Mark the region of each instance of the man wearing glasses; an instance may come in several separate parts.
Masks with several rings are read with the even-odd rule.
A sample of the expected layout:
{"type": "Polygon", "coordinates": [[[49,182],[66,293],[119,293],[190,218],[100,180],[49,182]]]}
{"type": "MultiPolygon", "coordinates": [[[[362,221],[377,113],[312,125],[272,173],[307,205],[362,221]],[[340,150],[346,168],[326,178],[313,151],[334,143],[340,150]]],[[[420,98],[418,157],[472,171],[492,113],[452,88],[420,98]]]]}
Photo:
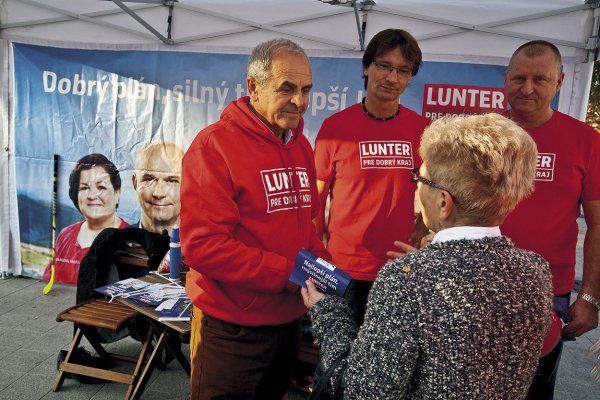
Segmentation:
{"type": "Polygon", "coordinates": [[[414,198],[415,186],[411,182],[411,171],[421,164],[417,152],[421,134],[430,121],[398,103],[399,98],[418,71],[422,61],[422,54],[417,42],[408,32],[398,29],[387,29],[376,34],[369,43],[362,58],[364,86],[367,95],[361,102],[335,114],[325,120],[316,138],[315,159],[322,210],[316,222],[319,235],[324,234],[332,260],[354,278],[347,291],[346,297],[358,325],[362,324],[368,294],[379,270],[387,262],[386,252],[394,247],[394,240],[407,241],[416,245],[427,232],[421,221],[420,229],[415,229],[414,212],[414,198]],[[328,195],[330,200],[329,215],[326,219],[325,206],[328,195]]]}

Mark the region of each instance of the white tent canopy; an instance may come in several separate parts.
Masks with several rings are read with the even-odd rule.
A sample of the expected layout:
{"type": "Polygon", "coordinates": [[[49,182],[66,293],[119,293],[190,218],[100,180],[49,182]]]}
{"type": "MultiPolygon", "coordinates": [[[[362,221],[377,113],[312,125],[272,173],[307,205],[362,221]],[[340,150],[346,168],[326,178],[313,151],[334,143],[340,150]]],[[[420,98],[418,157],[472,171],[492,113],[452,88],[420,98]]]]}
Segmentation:
{"type": "Polygon", "coordinates": [[[239,46],[252,46],[261,40],[274,36],[291,36],[308,49],[337,50],[360,50],[359,27],[363,30],[367,41],[373,34],[386,27],[402,27],[415,35],[426,53],[431,55],[505,57],[511,54],[515,42],[540,38],[551,40],[565,51],[564,55],[587,59],[586,50],[593,50],[596,43],[588,41],[594,36],[593,11],[596,1],[566,0],[489,0],[485,1],[463,0],[387,0],[346,2],[346,7],[335,6],[315,0],[140,0],[131,2],[92,0],[44,0],[3,0],[1,20],[2,37],[13,40],[85,43],[98,46],[138,44],[200,45],[226,47],[239,46]],[[490,40],[494,41],[493,49],[489,46],[490,40]]]}
{"type": "Polygon", "coordinates": [[[140,0],[133,2],[98,0],[2,0],[0,4],[0,37],[11,41],[84,48],[135,48],[196,51],[217,50],[221,52],[246,50],[271,37],[282,36],[295,40],[312,54],[351,56],[360,54],[362,37],[365,43],[377,32],[388,27],[400,27],[409,31],[416,37],[424,53],[424,60],[505,64],[516,47],[528,40],[545,39],[557,44],[563,55],[567,79],[560,101],[560,110],[580,119],[584,119],[591,76],[591,63],[597,56],[600,14],[597,9],[599,1],[565,0],[450,0],[377,0],[374,5],[369,1],[342,1],[347,6],[335,6],[315,0],[140,0]]]}
{"type": "Polygon", "coordinates": [[[378,31],[391,27],[406,29],[416,37],[424,54],[425,61],[444,61],[506,65],[511,54],[521,44],[532,39],[544,39],[555,43],[562,52],[566,77],[559,101],[560,110],[582,120],[585,116],[593,63],[597,57],[600,14],[597,8],[600,1],[566,0],[415,0],[335,1],[346,4],[334,5],[315,0],[160,0],[124,1],[118,0],[0,0],[0,37],[2,41],[0,88],[2,122],[0,129],[3,153],[0,162],[1,225],[0,230],[0,273],[20,272],[18,216],[14,183],[14,157],[11,134],[11,84],[10,43],[17,42],[62,47],[94,49],[142,49],[168,51],[246,53],[256,44],[273,37],[287,37],[299,43],[311,54],[339,57],[361,57],[363,45],[378,31]]]}

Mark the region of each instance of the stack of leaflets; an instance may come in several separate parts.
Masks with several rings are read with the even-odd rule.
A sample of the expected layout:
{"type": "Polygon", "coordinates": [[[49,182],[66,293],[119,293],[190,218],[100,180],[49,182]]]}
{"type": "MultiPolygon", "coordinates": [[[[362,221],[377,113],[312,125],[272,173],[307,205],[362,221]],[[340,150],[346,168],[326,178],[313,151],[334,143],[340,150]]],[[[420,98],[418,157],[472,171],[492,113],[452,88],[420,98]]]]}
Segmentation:
{"type": "Polygon", "coordinates": [[[155,310],[158,315],[158,321],[187,321],[191,320],[191,303],[187,296],[183,287],[175,283],[151,283],[133,278],[129,278],[111,284],[96,288],[96,291],[109,297],[111,302],[116,298],[124,298],[141,307],[148,306],[156,307],[155,310]]]}
{"type": "Polygon", "coordinates": [[[306,287],[305,280],[311,280],[315,285],[318,290],[327,294],[332,294],[343,297],[348,285],[352,279],[347,273],[343,271],[335,265],[321,258],[317,257],[305,249],[301,249],[297,256],[292,273],[289,280],[299,286],[306,287]]]}
{"type": "Polygon", "coordinates": [[[191,303],[189,299],[177,298],[172,298],[164,301],[158,306],[157,306],[155,310],[159,315],[158,321],[191,321],[191,303]]]}

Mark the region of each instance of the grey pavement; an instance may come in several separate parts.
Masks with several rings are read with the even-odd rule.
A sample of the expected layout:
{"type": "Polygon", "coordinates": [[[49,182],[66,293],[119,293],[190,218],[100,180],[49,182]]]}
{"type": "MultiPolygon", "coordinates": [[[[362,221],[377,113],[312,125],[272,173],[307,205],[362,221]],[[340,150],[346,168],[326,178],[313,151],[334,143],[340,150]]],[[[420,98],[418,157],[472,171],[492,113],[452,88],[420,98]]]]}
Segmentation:
{"type": "MultiPolygon", "coordinates": [[[[56,315],[75,303],[75,286],[59,284],[55,284],[48,295],[41,294],[45,283],[35,279],[20,277],[0,279],[0,400],[69,399],[111,400],[124,398],[127,389],[127,385],[115,383],[95,384],[81,384],[71,379],[66,379],[60,391],[54,393],[52,389],[57,373],[57,356],[60,350],[67,349],[73,334],[73,325],[69,322],[56,322],[56,315]]],[[[177,361],[172,361],[164,371],[155,369],[141,399],[155,399],[186,400],[189,395],[189,379],[177,361]]],[[[126,354],[134,354],[139,350],[140,344],[129,337],[108,345],[109,351],[126,354]]],[[[288,400],[301,400],[307,397],[303,392],[291,389],[288,400]]],[[[115,366],[119,371],[132,370],[129,364],[115,366]]],[[[84,339],[81,344],[93,353],[91,346],[84,339]]],[[[184,345],[182,351],[189,358],[189,345],[184,345]]]]}
{"type": "MultiPolygon", "coordinates": [[[[15,277],[0,280],[0,400],[69,399],[111,400],[124,398],[127,386],[115,383],[95,384],[81,384],[68,378],[59,392],[53,392],[52,388],[56,375],[56,361],[59,350],[67,348],[73,333],[72,324],[68,322],[58,323],[55,319],[57,313],[75,303],[75,286],[56,284],[48,295],[41,294],[45,283],[31,278],[15,277]]],[[[555,400],[600,400],[600,382],[595,382],[590,373],[597,359],[590,351],[591,346],[600,339],[600,327],[565,345],[559,371],[555,396],[555,400]]],[[[177,362],[173,362],[163,371],[155,370],[142,398],[153,399],[186,400],[189,394],[189,379],[177,362]]],[[[127,338],[110,345],[113,351],[134,352],[140,344],[127,338]]],[[[301,400],[307,397],[304,393],[291,390],[289,400],[301,400]]],[[[576,279],[581,281],[581,252],[579,248],[576,279]]],[[[585,231],[585,225],[581,219],[580,245],[585,231]]],[[[183,353],[189,356],[189,347],[184,346],[183,353]]]]}
{"type": "MultiPolygon", "coordinates": [[[[123,399],[126,391],[126,385],[114,383],[98,384],[81,384],[71,379],[65,380],[62,389],[56,393],[51,390],[57,373],[56,365],[59,350],[67,348],[73,333],[73,325],[69,322],[58,323],[55,319],[58,312],[74,304],[75,300],[75,286],[56,284],[48,295],[41,294],[45,283],[29,278],[0,279],[0,399],[92,399],[96,400],[111,399],[123,399]]],[[[178,363],[174,362],[164,371],[155,370],[143,397],[145,399],[187,399],[189,392],[188,379],[178,363]]],[[[113,352],[134,353],[140,346],[138,342],[127,338],[108,346],[113,352]]],[[[83,341],[86,348],[93,351],[90,345],[83,341]]],[[[183,353],[189,353],[189,348],[185,348],[183,353]]]]}
{"type": "MultiPolygon", "coordinates": [[[[600,382],[595,381],[591,376],[590,372],[598,360],[598,356],[592,354],[590,350],[593,344],[600,340],[600,327],[583,335],[573,342],[566,342],[563,347],[563,352],[559,366],[559,370],[555,393],[555,400],[600,400],[600,382]]],[[[580,288],[582,276],[583,254],[583,242],[586,230],[584,218],[579,218],[579,233],[577,255],[576,272],[575,277],[576,281],[575,290],[571,296],[572,303],[576,298],[576,291],[580,288]]]]}

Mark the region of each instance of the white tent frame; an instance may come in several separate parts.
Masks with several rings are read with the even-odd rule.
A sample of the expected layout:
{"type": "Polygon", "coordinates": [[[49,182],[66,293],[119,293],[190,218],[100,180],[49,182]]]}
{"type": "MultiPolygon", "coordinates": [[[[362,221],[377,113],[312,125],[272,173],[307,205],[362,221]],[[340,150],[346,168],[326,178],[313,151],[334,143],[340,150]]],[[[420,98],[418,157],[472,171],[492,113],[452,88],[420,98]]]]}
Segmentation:
{"type": "MultiPolygon", "coordinates": [[[[361,50],[360,45],[329,40],[313,35],[307,35],[281,26],[353,12],[357,14],[358,40],[363,41],[366,21],[369,13],[381,13],[434,23],[450,28],[433,33],[415,36],[420,43],[430,39],[462,33],[466,31],[481,32],[527,40],[547,40],[557,45],[588,50],[595,53],[598,46],[598,22],[595,26],[587,40],[582,42],[567,41],[540,35],[530,35],[510,30],[499,29],[498,27],[526,21],[567,14],[571,12],[599,8],[600,0],[589,0],[583,4],[567,7],[474,25],[466,24],[459,21],[444,19],[376,5],[366,5],[358,0],[347,3],[352,9],[340,7],[323,12],[282,20],[273,21],[267,24],[236,17],[194,5],[180,3],[176,0],[138,0],[133,2],[150,4],[129,6],[121,0],[111,0],[118,8],[97,12],[78,14],[71,11],[34,0],[17,0],[20,2],[63,15],[58,17],[30,20],[12,23],[0,23],[1,30],[70,21],[75,19],[151,39],[157,39],[168,45],[182,44],[212,38],[232,35],[259,29],[275,33],[335,46],[343,50],[361,50]],[[171,17],[175,8],[218,18],[243,25],[241,28],[213,32],[206,34],[172,39],[171,32],[173,23],[169,17],[165,27],[154,26],[139,15],[139,11],[166,7],[171,17]],[[126,13],[144,27],[149,33],[102,21],[100,17],[126,13]],[[167,30],[164,36],[159,29],[167,30]]],[[[585,61],[592,60],[588,57],[585,61]]]]}

